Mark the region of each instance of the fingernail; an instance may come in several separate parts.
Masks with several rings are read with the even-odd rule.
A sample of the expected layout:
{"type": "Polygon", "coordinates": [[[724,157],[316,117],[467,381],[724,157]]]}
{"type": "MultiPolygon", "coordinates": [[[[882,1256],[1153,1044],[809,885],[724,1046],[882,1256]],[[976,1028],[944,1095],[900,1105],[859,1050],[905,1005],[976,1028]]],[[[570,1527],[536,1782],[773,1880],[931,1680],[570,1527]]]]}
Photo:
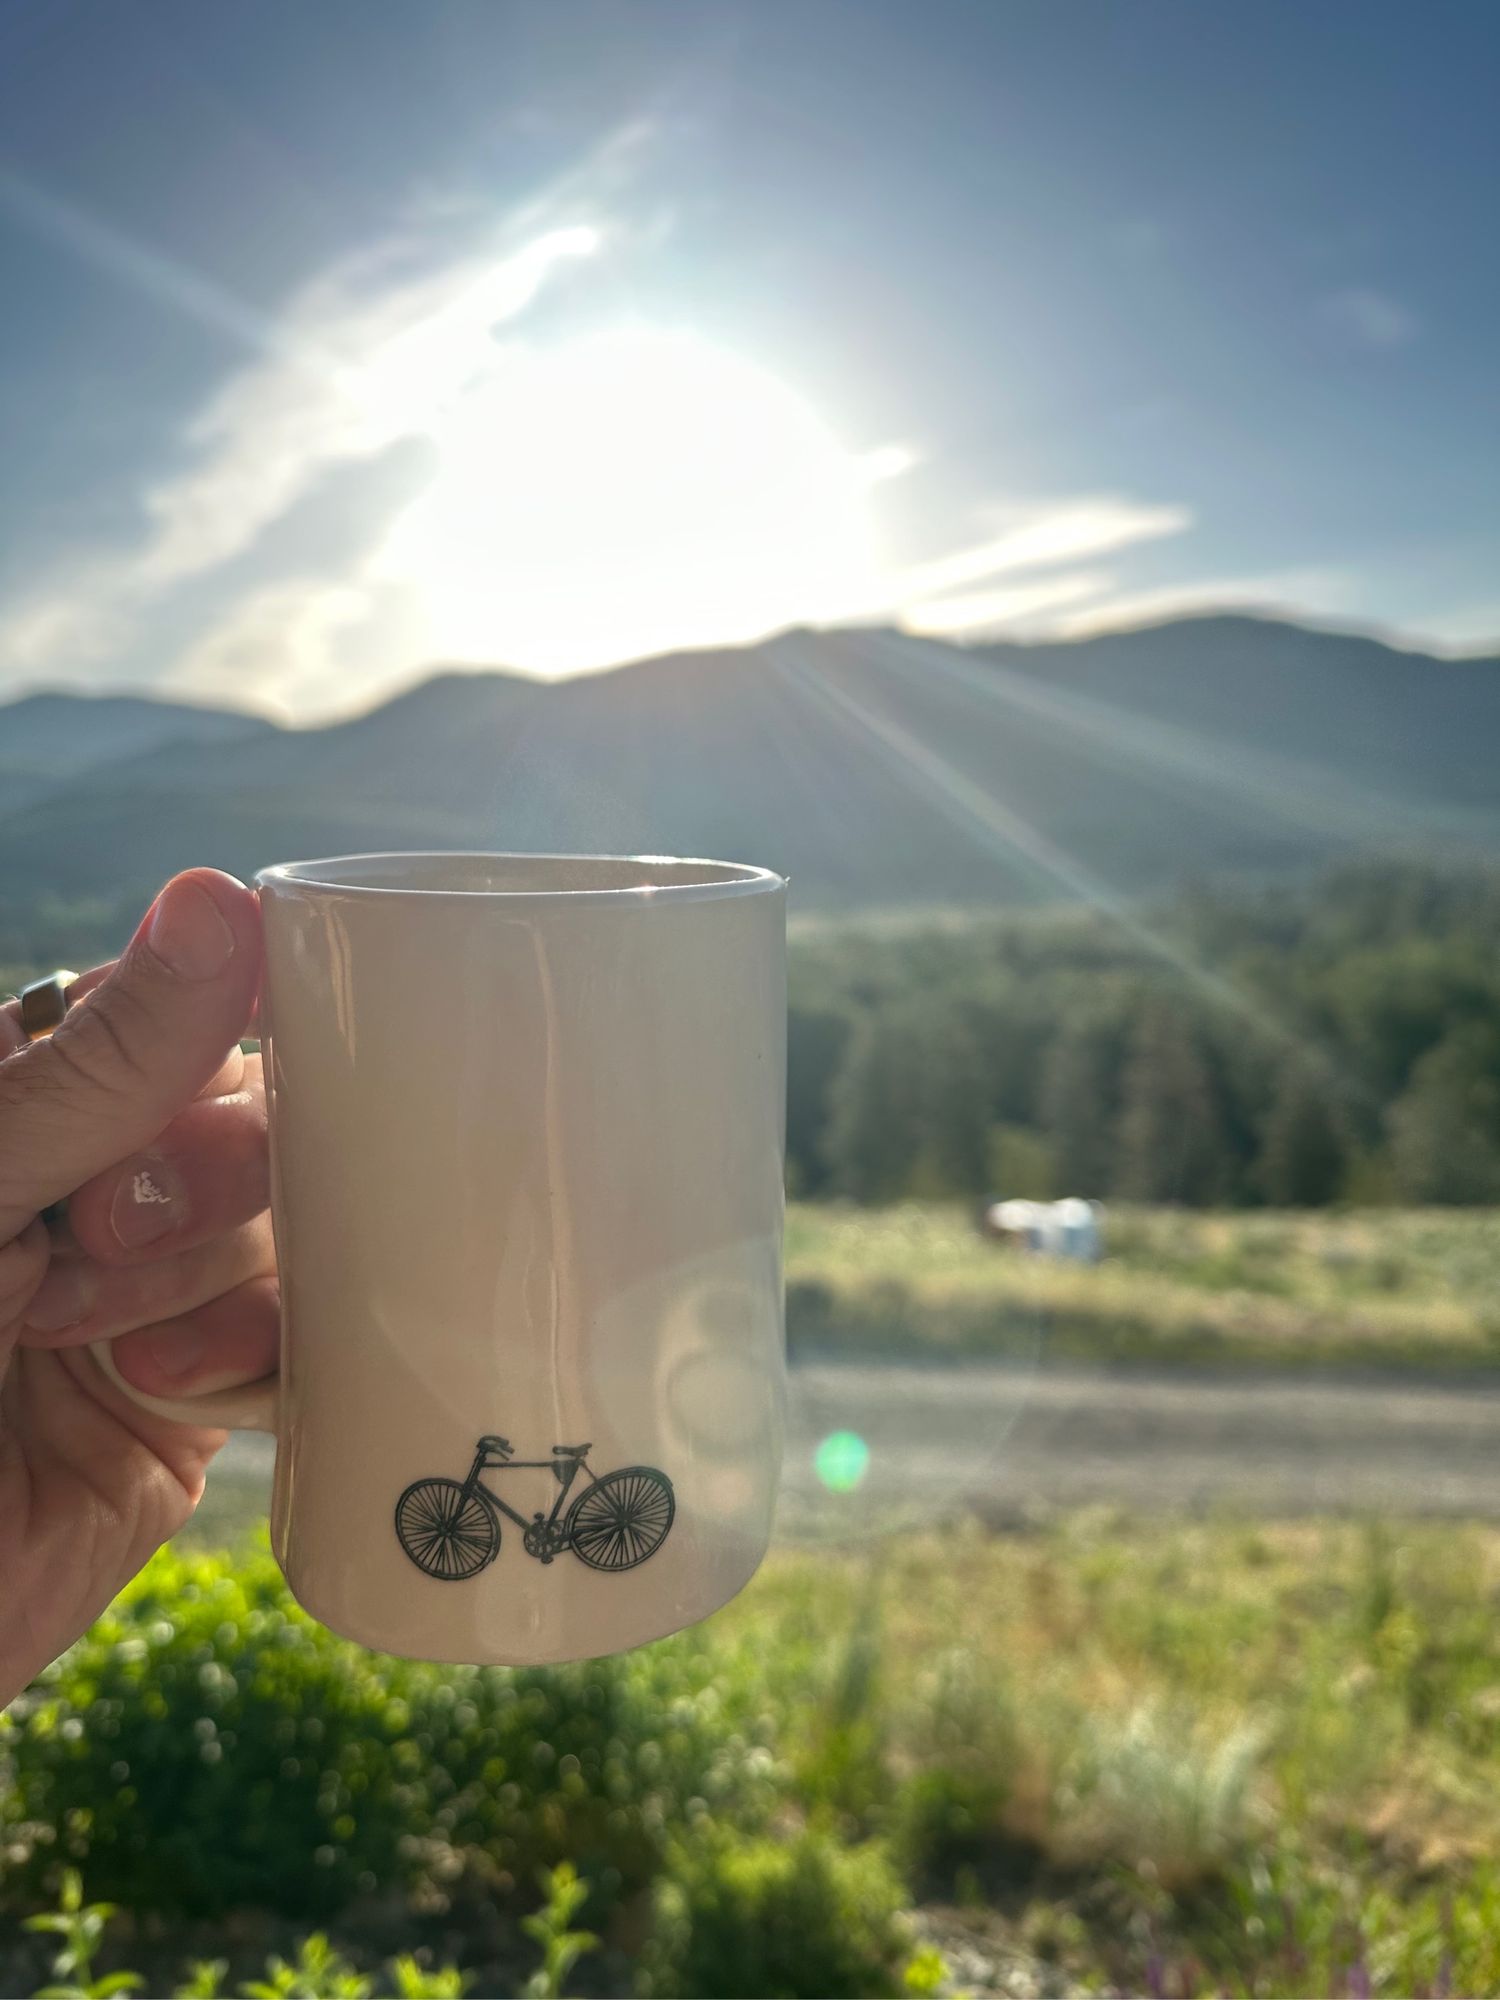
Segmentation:
{"type": "Polygon", "coordinates": [[[86,1317],[93,1303],[93,1285],[80,1265],[64,1262],[53,1262],[26,1309],[24,1316],[25,1324],[34,1331],[52,1333],[76,1325],[86,1317]]]}
{"type": "Polygon", "coordinates": [[[203,1331],[190,1324],[178,1326],[167,1325],[157,1328],[146,1338],[153,1360],[164,1375],[176,1379],[190,1372],[200,1360],[205,1350],[206,1337],[203,1331]]]}
{"type": "Polygon", "coordinates": [[[158,898],[147,926],[146,941],[151,950],[174,974],[193,982],[205,982],[220,973],[234,953],[235,941],[232,931],[211,896],[191,881],[171,883],[158,898]]]}
{"type": "Polygon", "coordinates": [[[110,1210],[111,1226],[118,1242],[127,1249],[141,1248],[182,1227],[187,1217],[186,1193],[177,1171],[160,1159],[142,1158],[123,1167],[110,1210]]]}

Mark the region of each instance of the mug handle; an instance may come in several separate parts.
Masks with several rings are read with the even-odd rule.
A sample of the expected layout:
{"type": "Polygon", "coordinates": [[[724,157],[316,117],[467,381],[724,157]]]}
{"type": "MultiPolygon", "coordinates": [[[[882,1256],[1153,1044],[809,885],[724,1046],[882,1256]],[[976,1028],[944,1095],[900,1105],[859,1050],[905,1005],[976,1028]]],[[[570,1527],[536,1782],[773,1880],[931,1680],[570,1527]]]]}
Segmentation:
{"type": "Polygon", "coordinates": [[[213,1393],[179,1399],[156,1397],[138,1390],[120,1375],[108,1339],[91,1343],[89,1351],[101,1372],[128,1400],[149,1412],[181,1423],[246,1431],[275,1432],[279,1376],[271,1375],[251,1383],[213,1393]]]}

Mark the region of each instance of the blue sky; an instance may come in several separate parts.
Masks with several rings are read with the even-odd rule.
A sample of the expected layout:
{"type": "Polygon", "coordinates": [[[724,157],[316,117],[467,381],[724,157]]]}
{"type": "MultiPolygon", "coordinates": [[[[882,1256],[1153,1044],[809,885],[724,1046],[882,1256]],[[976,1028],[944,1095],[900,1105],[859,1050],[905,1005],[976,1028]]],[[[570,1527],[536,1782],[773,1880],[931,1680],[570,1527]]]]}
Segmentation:
{"type": "Polygon", "coordinates": [[[739,640],[784,623],[884,617],[940,633],[1080,631],[1220,603],[1282,608],[1452,649],[1500,640],[1499,120],[1500,14],[1492,5],[1070,0],[511,5],[504,0],[218,0],[0,0],[0,691],[45,683],[146,686],[314,717],[358,705],[440,657],[564,673],[670,645],[739,640]]]}

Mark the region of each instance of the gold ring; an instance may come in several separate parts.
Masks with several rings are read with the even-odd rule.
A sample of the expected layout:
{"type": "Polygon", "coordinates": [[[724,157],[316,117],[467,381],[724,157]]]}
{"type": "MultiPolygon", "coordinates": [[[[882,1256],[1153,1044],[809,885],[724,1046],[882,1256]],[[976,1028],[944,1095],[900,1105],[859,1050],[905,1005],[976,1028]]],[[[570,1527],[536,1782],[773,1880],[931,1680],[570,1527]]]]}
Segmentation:
{"type": "Polygon", "coordinates": [[[79,975],[67,970],[58,970],[48,977],[27,985],[18,996],[21,1027],[29,1042],[44,1038],[52,1034],[62,1021],[68,1008],[71,989],[79,975]]]}

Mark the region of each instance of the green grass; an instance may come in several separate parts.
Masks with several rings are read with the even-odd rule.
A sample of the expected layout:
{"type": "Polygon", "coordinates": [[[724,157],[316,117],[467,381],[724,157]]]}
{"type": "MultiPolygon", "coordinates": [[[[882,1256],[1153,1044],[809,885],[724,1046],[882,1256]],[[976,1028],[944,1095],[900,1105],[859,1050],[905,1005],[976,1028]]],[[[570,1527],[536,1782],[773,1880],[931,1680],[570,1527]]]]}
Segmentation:
{"type": "Polygon", "coordinates": [[[1108,1256],[1095,1268],[1064,1265],[1002,1249],[978,1237],[970,1215],[955,1206],[917,1204],[878,1211],[802,1204],[789,1211],[787,1242],[789,1340],[794,1354],[880,1353],[997,1360],[1045,1351],[1054,1360],[1077,1363],[1442,1370],[1500,1368],[1500,1217],[1490,1210],[1212,1213],[1114,1208],[1107,1216],[1108,1256]]]}
{"type": "Polygon", "coordinates": [[[1351,1990],[1497,1992],[1500,1983],[1500,1534],[1493,1530],[1322,1523],[1251,1529],[1229,1521],[1165,1529],[1091,1513],[1032,1536],[988,1536],[971,1527],[866,1551],[784,1554],[711,1629],[729,1662],[759,1657],[764,1697],[782,1717],[799,1809],[849,1841],[875,1834],[893,1843],[931,1935],[970,1945],[1040,1989],[1256,1993],[1351,1990]]]}
{"type": "Polygon", "coordinates": [[[131,1907],[115,1957],[148,1948],[160,1967],[225,1947],[257,1962],[292,1935],[236,1915],[210,1933],[152,1913],[154,1895],[179,1892],[181,1865],[228,1871],[242,1905],[279,1869],[296,1886],[312,1838],[292,1814],[317,1815],[383,1887],[380,1903],[323,1911],[336,1945],[364,1965],[419,1945],[477,1971],[480,1991],[509,1990],[538,1866],[574,1855],[591,1890],[585,1917],[603,1943],[578,1969],[582,1991],[624,1993],[655,1967],[654,1992],[893,1992],[919,1939],[934,1943],[958,1981],[1025,1993],[1500,1992],[1500,1530],[1477,1526],[1213,1521],[1168,1527],[1090,1512],[1030,1534],[989,1535],[973,1524],[869,1548],[778,1553],[734,1605],[691,1633],[589,1668],[478,1674],[383,1662],[327,1636],[286,1602],[263,1553],[228,1571],[205,1556],[165,1555],[14,1721],[9,1887],[0,1892],[0,1959],[51,1854],[77,1862],[90,1889],[131,1907]],[[202,1830],[166,1874],[160,1839],[202,1830]],[[752,1945],[774,1988],[739,1984],[752,1945]],[[815,1879],[842,1914],[820,1932],[815,1879]]]}

